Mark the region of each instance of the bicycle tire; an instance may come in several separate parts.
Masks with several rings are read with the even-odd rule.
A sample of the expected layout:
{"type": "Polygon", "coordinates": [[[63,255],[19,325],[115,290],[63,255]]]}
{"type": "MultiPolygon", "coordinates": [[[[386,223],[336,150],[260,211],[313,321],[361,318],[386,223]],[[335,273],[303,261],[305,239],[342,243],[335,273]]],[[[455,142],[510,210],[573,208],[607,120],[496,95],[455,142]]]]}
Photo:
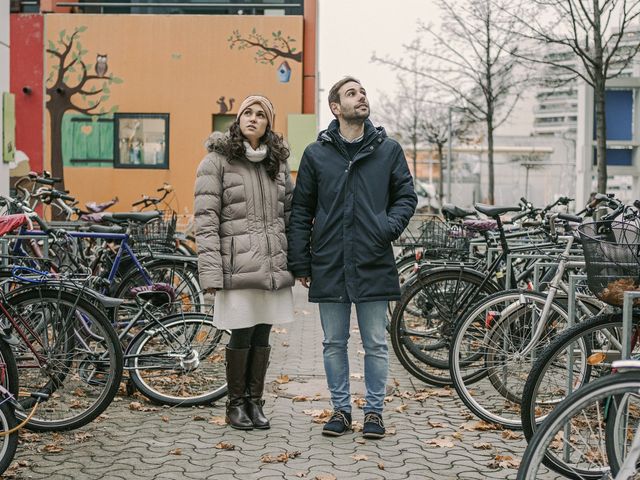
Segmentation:
{"type": "Polygon", "coordinates": [[[569,379],[566,373],[570,355],[574,358],[571,373],[571,389],[575,390],[590,382],[595,372],[598,376],[609,373],[611,361],[619,358],[619,352],[610,354],[603,339],[598,338],[614,334],[616,339],[621,337],[622,317],[620,313],[594,316],[576,324],[563,332],[542,351],[534,364],[525,384],[523,392],[524,401],[521,406],[521,420],[524,434],[527,439],[531,439],[539,425],[566,395],[569,379]],[[598,352],[606,354],[607,363],[596,363],[594,358],[590,361],[594,344],[598,346],[598,352]],[[571,345],[576,345],[569,353],[568,350],[571,345]]]}
{"type": "Polygon", "coordinates": [[[510,429],[517,430],[521,428],[520,407],[523,386],[529,373],[532,360],[559,330],[566,327],[568,315],[560,303],[552,302],[545,328],[536,347],[525,356],[520,355],[522,349],[528,347],[532,332],[531,327],[547,302],[547,294],[531,291],[511,290],[491,295],[473,306],[458,324],[454,333],[449,359],[454,387],[462,401],[476,416],[490,423],[496,423],[510,429]]]}
{"type": "Polygon", "coordinates": [[[538,472],[543,465],[568,478],[579,480],[597,480],[610,477],[610,467],[606,458],[605,433],[599,433],[605,431],[606,414],[601,411],[626,394],[640,392],[640,371],[631,371],[602,377],[581,387],[565,398],[548,416],[531,438],[523,456],[516,478],[522,480],[539,477],[538,472]],[[573,458],[572,453],[577,451],[576,445],[580,442],[586,443],[588,448],[587,453],[579,452],[573,458]],[[562,432],[567,424],[571,433],[568,439],[562,432]],[[587,443],[593,434],[593,442],[598,442],[597,448],[587,443]],[[587,462],[591,462],[595,465],[587,469],[587,462]],[[575,422],[571,422],[575,415],[579,415],[575,422]],[[567,462],[575,460],[575,466],[567,462]],[[560,452],[557,456],[551,452],[560,452]],[[561,456],[569,460],[562,460],[561,456]]]}
{"type": "MultiPolygon", "coordinates": [[[[0,436],[0,475],[2,475],[11,464],[15,456],[18,443],[18,431],[9,434],[0,436]]],[[[5,399],[0,399],[0,433],[8,432],[10,430],[16,427],[17,421],[13,409],[8,402],[2,401],[5,399]]]]}
{"type": "Polygon", "coordinates": [[[212,321],[212,317],[199,313],[186,313],[166,317],[157,324],[151,322],[133,339],[125,355],[126,365],[132,380],[140,392],[154,402],[166,405],[185,406],[208,405],[223,397],[227,393],[224,350],[226,343],[221,342],[225,332],[216,328],[212,321]],[[199,347],[194,345],[197,340],[199,347]]]}
{"type": "Polygon", "coordinates": [[[426,383],[436,386],[450,386],[452,382],[449,372],[448,351],[455,321],[470,305],[497,291],[498,287],[493,283],[485,282],[482,291],[478,290],[485,277],[478,272],[456,268],[435,268],[416,278],[412,284],[408,285],[401,298],[397,303],[391,319],[390,332],[392,346],[399,361],[410,374],[426,383]],[[444,300],[448,299],[451,303],[438,302],[435,295],[427,296],[438,290],[444,293],[444,300]]]}
{"type": "MultiPolygon", "coordinates": [[[[6,297],[12,315],[27,331],[27,337],[33,347],[46,361],[37,360],[21,338],[20,345],[14,348],[20,381],[20,392],[19,401],[25,409],[33,405],[32,392],[49,394],[49,398],[29,421],[26,428],[36,431],[62,431],[78,428],[92,421],[106,409],[118,391],[123,369],[123,356],[117,336],[106,316],[88,300],[82,296],[82,291],[71,292],[68,286],[63,290],[51,285],[37,285],[16,290],[6,297]],[[31,325],[31,331],[24,326],[31,325]]],[[[25,412],[16,409],[16,416],[20,421],[26,417],[25,412]]]]}

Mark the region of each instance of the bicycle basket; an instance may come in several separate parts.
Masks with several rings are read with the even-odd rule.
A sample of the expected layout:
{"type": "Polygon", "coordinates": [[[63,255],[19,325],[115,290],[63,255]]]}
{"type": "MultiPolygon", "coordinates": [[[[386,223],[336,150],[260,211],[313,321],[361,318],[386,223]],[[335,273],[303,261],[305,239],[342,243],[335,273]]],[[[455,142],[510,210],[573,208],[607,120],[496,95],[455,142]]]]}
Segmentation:
{"type": "Polygon", "coordinates": [[[577,228],[582,241],[585,260],[588,286],[597,298],[608,304],[615,306],[622,306],[624,291],[640,290],[640,230],[635,223],[608,220],[582,224],[577,228]]]}
{"type": "Polygon", "coordinates": [[[170,253],[175,251],[175,238],[177,217],[174,215],[168,220],[163,220],[159,218],[151,221],[143,225],[132,226],[130,235],[133,245],[134,251],[140,251],[146,249],[150,249],[156,252],[166,252],[170,253]]]}

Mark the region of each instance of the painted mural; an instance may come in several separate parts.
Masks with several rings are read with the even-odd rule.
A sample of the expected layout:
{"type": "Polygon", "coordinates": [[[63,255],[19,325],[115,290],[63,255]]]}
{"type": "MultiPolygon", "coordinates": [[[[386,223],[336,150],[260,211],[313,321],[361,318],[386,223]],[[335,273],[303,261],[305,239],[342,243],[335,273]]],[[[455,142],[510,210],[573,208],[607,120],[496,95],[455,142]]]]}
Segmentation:
{"type": "MultiPolygon", "coordinates": [[[[98,119],[103,116],[112,114],[118,110],[117,106],[108,104],[112,85],[123,83],[122,79],[111,74],[107,75],[108,70],[107,55],[96,53],[95,63],[88,63],[90,52],[84,48],[81,39],[83,32],[87,32],[87,27],[83,25],[75,28],[69,32],[65,29],[59,31],[54,41],[49,38],[46,52],[50,60],[48,75],[45,82],[47,98],[46,107],[49,114],[50,138],[50,162],[52,176],[63,179],[61,186],[64,190],[63,143],[67,140],[67,151],[72,150],[78,145],[85,144],[83,137],[99,138],[98,129],[98,119]],[[86,123],[69,135],[69,126],[81,120],[86,123]],[[67,123],[66,134],[63,138],[63,123],[67,123]],[[81,114],[72,117],[66,112],[75,112],[81,114]]],[[[99,142],[95,152],[98,156],[101,150],[99,145],[104,142],[99,142]]]]}
{"type": "Polygon", "coordinates": [[[56,14],[45,17],[46,81],[46,166],[50,165],[54,175],[65,178],[65,187],[81,201],[100,201],[119,195],[119,210],[126,210],[144,194],[151,195],[165,182],[173,185],[176,195],[176,208],[182,212],[191,212],[195,170],[206,152],[202,144],[214,128],[224,130],[237,114],[237,107],[247,95],[258,93],[270,96],[276,108],[275,130],[287,136],[288,116],[302,114],[302,55],[303,23],[303,17],[150,15],[88,15],[56,14]]]}

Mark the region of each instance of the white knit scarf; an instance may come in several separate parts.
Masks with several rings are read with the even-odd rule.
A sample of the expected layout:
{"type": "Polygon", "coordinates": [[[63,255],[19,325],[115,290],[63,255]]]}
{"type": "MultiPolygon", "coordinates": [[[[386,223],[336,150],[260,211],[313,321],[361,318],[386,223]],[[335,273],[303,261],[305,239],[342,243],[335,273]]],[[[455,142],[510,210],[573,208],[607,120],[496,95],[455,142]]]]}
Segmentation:
{"type": "Polygon", "coordinates": [[[268,150],[267,146],[261,143],[257,149],[253,149],[249,142],[245,141],[243,141],[245,148],[246,154],[246,158],[250,161],[256,163],[262,161],[267,156],[268,150]]]}

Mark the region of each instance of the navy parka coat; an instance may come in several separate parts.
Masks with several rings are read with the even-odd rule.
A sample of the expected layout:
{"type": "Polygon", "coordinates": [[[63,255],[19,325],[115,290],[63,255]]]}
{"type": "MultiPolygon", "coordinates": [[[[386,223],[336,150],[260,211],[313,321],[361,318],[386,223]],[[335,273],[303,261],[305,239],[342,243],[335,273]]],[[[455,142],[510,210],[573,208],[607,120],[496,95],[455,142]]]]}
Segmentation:
{"type": "Polygon", "coordinates": [[[376,127],[367,119],[361,147],[351,161],[339,134],[339,124],[335,119],[326,130],[320,133],[317,141],[307,147],[301,160],[294,192],[288,235],[288,268],[296,278],[311,276],[309,300],[313,302],[339,303],[395,300],[400,297],[399,281],[391,243],[400,235],[407,225],[416,208],[417,198],[404,154],[399,144],[388,137],[382,127],[376,127]]]}

